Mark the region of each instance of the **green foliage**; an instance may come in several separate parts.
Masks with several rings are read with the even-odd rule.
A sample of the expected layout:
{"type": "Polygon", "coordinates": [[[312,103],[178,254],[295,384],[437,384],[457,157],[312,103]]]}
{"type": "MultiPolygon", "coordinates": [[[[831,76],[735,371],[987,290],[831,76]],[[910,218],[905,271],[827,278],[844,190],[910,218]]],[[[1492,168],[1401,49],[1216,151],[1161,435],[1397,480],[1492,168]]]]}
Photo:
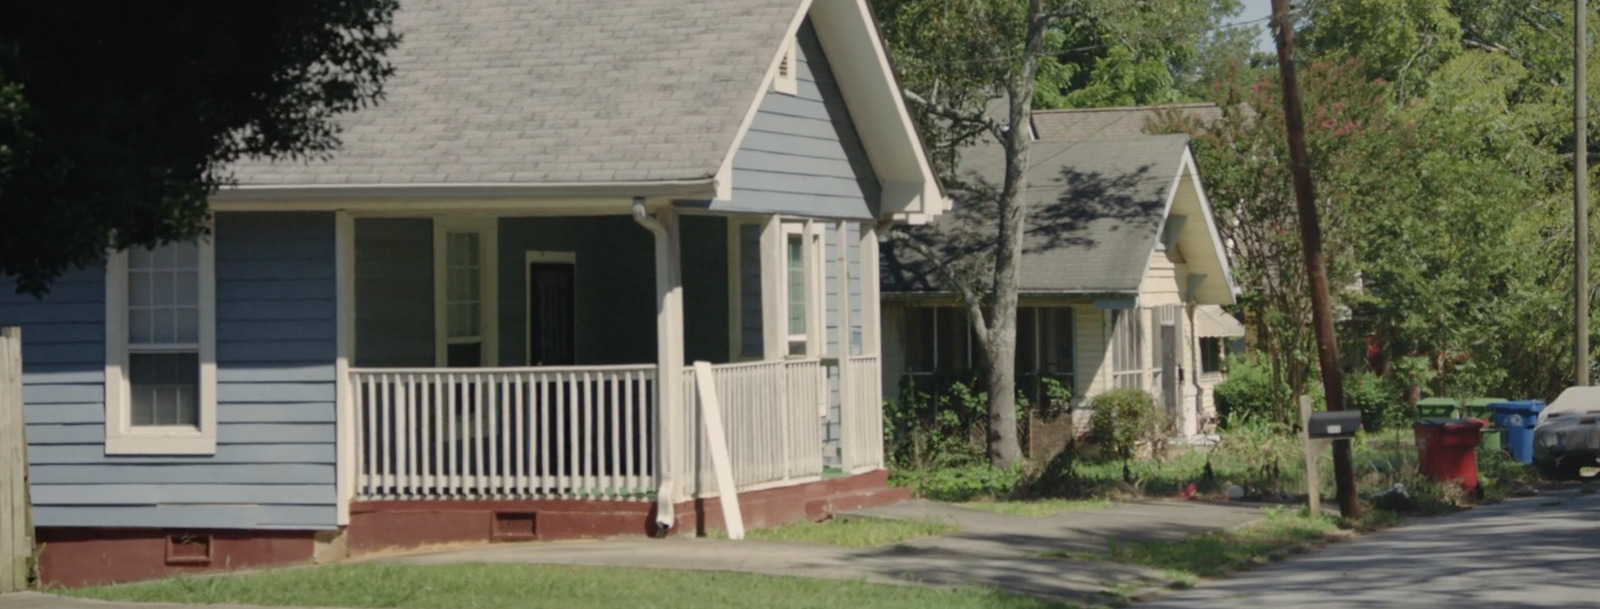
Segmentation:
{"type": "Polygon", "coordinates": [[[891,480],[892,485],[911,488],[918,496],[941,501],[962,502],[978,499],[1005,499],[1016,495],[1025,478],[1020,467],[997,468],[982,462],[972,464],[925,470],[897,470],[891,480]]]}
{"type": "Polygon", "coordinates": [[[1255,356],[1231,357],[1227,365],[1228,377],[1214,388],[1214,398],[1218,415],[1224,427],[1228,427],[1238,422],[1254,419],[1264,421],[1287,422],[1289,387],[1281,382],[1274,382],[1271,366],[1261,357],[1255,356]]]}
{"type": "Polygon", "coordinates": [[[1139,389],[1126,388],[1109,391],[1095,396],[1090,403],[1092,413],[1088,439],[1098,447],[1103,457],[1125,461],[1133,456],[1139,444],[1149,442],[1157,435],[1166,431],[1160,424],[1154,402],[1149,393],[1139,389]]]}
{"type": "Polygon", "coordinates": [[[974,389],[978,381],[969,375],[940,375],[925,383],[926,389],[918,386],[917,379],[908,376],[902,380],[899,397],[885,402],[885,434],[886,452],[892,464],[904,468],[935,468],[981,461],[985,455],[982,439],[987,428],[987,394],[974,389]]]}
{"type": "Polygon", "coordinates": [[[147,6],[117,2],[79,4],[32,2],[9,4],[0,25],[0,219],[0,277],[15,278],[18,291],[40,294],[65,270],[99,263],[106,251],[193,238],[206,230],[207,197],[229,181],[228,164],[247,157],[299,160],[323,156],[338,147],[338,116],[378,101],[392,69],[385,57],[400,41],[390,27],[397,0],[313,0],[289,3],[226,3],[188,0],[164,3],[157,19],[147,6]]]}
{"type": "Polygon", "coordinates": [[[1412,412],[1407,402],[1401,399],[1401,395],[1396,385],[1377,375],[1369,372],[1356,373],[1343,378],[1344,396],[1344,405],[1346,409],[1359,409],[1362,413],[1363,426],[1369,432],[1379,432],[1387,429],[1402,428],[1409,429],[1412,412]]]}

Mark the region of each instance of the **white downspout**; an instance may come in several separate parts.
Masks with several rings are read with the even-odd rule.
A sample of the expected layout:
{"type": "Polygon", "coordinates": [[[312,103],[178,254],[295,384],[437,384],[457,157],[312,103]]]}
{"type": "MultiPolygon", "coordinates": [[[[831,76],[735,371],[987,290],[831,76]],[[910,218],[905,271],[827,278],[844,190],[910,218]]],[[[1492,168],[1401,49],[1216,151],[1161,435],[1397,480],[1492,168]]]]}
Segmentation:
{"type": "Polygon", "coordinates": [[[681,339],[682,291],[674,221],[669,217],[665,223],[646,212],[644,197],[634,197],[632,205],[632,214],[635,221],[654,235],[658,307],[657,330],[658,358],[656,390],[657,470],[658,484],[656,522],[658,535],[664,536],[675,524],[677,439],[683,428],[677,416],[683,395],[681,384],[684,373],[681,339]]]}

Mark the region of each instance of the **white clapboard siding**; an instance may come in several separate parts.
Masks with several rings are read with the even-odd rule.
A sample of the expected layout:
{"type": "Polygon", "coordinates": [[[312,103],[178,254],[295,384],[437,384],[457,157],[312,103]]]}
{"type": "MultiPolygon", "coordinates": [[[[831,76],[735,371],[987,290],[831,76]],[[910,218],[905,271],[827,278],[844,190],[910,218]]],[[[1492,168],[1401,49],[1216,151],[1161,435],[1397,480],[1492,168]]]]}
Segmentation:
{"type": "Polygon", "coordinates": [[[653,365],[460,369],[352,369],[351,382],[356,398],[357,466],[355,495],[360,500],[478,499],[562,498],[573,499],[646,500],[654,496],[655,458],[653,433],[655,369],[653,365]]]}

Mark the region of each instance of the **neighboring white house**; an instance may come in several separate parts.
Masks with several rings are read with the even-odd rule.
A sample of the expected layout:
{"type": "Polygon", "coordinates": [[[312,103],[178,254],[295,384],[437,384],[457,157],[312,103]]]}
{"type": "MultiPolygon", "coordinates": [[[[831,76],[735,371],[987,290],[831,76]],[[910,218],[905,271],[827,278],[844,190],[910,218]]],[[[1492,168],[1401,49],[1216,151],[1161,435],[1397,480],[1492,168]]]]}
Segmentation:
{"type": "MultiPolygon", "coordinates": [[[[1219,306],[1234,303],[1235,290],[1227,258],[1185,136],[1139,134],[1152,109],[1136,108],[1036,113],[1026,196],[1030,205],[1021,271],[1017,369],[1025,391],[1037,399],[1045,394],[1037,379],[1052,378],[1071,390],[1075,407],[1114,387],[1146,388],[1177,421],[1183,438],[1202,432],[1215,413],[1212,390],[1220,380],[1224,338],[1243,335],[1242,326],[1219,306]]],[[[883,269],[884,386],[891,394],[903,379],[981,367],[981,349],[973,342],[965,314],[932,265],[910,247],[884,247],[883,269]]],[[[958,196],[956,209],[918,233],[947,258],[980,252],[994,229],[991,208],[977,199],[958,196]]],[[[960,174],[964,182],[997,185],[1005,163],[998,146],[982,145],[963,151],[960,174]]]]}

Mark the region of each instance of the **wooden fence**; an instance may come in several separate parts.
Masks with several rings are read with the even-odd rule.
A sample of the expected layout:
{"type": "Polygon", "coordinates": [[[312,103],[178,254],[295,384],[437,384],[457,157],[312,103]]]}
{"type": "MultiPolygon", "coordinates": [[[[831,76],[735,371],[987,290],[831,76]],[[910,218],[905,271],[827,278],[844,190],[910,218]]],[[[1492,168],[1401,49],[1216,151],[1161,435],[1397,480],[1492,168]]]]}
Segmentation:
{"type": "Polygon", "coordinates": [[[0,593],[18,591],[28,587],[33,546],[33,532],[27,472],[28,472],[22,398],[21,349],[21,330],[15,327],[0,329],[0,593]]]}

